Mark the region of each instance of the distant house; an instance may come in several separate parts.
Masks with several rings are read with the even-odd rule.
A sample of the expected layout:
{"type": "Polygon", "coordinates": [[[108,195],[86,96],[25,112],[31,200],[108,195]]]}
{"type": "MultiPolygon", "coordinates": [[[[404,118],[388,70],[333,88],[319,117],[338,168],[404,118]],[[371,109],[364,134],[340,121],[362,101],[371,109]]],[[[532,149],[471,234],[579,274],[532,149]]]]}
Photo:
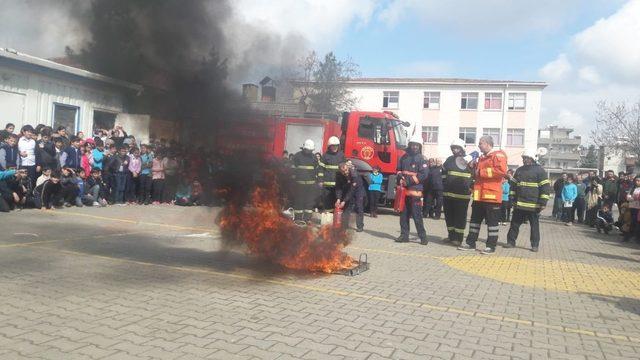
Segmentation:
{"type": "Polygon", "coordinates": [[[9,122],[15,124],[17,129],[26,124],[45,124],[53,127],[66,126],[69,133],[83,132],[89,136],[94,128],[112,129],[117,117],[124,122],[125,129],[141,137],[149,136],[149,116],[132,116],[127,113],[127,98],[139,94],[142,90],[142,86],[55,62],[21,53],[11,49],[0,48],[0,127],[9,122]]]}
{"type": "Polygon", "coordinates": [[[538,147],[543,147],[548,150],[548,154],[542,158],[546,167],[550,169],[550,172],[559,173],[567,169],[574,169],[578,167],[581,157],[581,137],[569,135],[575,130],[570,128],[559,127],[554,125],[551,125],[538,131],[538,147]]]}

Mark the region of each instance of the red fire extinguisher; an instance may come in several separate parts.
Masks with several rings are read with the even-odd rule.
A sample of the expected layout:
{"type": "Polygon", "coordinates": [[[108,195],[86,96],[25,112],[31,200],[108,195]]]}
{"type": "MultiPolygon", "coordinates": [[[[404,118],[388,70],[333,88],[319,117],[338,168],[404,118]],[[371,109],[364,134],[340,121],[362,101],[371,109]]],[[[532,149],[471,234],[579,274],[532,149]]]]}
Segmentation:
{"type": "Polygon", "coordinates": [[[342,222],[343,206],[339,200],[338,200],[335,205],[334,209],[333,218],[333,226],[336,230],[342,227],[342,222]]]}
{"type": "Polygon", "coordinates": [[[395,190],[396,190],[394,202],[394,211],[398,213],[402,212],[404,210],[405,206],[406,189],[402,184],[398,184],[395,190]]]}

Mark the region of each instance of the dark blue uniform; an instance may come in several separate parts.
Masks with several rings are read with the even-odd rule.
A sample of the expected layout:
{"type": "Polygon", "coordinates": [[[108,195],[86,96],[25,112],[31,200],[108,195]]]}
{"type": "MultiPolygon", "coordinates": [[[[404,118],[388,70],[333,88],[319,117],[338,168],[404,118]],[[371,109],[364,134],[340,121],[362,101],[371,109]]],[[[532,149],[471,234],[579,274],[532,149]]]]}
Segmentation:
{"type": "Polygon", "coordinates": [[[346,176],[340,172],[336,174],[336,184],[335,191],[337,199],[345,202],[345,208],[343,213],[342,224],[347,229],[350,215],[354,210],[356,213],[356,224],[358,231],[362,231],[364,225],[363,221],[364,217],[364,200],[366,193],[364,188],[362,178],[355,169],[349,170],[349,175],[346,176]]]}
{"type": "Polygon", "coordinates": [[[395,241],[400,242],[407,242],[408,240],[410,227],[408,218],[412,217],[420,239],[423,244],[427,244],[427,238],[422,216],[422,207],[423,185],[428,176],[428,165],[420,151],[414,155],[410,149],[406,154],[401,157],[398,166],[399,175],[398,180],[404,179],[407,189],[407,195],[405,201],[405,207],[400,216],[400,220],[401,236],[395,241]]]}

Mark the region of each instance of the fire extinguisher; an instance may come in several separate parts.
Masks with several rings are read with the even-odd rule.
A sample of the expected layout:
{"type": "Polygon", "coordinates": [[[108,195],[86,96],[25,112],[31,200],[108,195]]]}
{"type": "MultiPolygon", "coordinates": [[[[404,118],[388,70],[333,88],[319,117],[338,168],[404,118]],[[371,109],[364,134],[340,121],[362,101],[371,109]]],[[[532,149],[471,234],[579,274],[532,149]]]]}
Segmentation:
{"type": "Polygon", "coordinates": [[[398,213],[402,212],[403,211],[405,207],[406,189],[402,184],[398,184],[395,190],[396,190],[394,202],[394,211],[398,213]]]}
{"type": "Polygon", "coordinates": [[[338,229],[342,227],[342,222],[343,206],[342,206],[340,201],[338,200],[335,205],[334,209],[333,218],[333,228],[338,229]]]}

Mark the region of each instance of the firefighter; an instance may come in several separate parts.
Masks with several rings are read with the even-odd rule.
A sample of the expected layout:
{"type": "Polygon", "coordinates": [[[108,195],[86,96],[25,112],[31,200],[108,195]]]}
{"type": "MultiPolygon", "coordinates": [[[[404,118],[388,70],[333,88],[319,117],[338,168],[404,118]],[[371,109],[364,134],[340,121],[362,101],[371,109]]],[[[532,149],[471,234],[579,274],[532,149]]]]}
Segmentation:
{"type": "Polygon", "coordinates": [[[503,150],[493,150],[493,138],[490,136],[482,136],[479,141],[479,147],[482,154],[477,161],[472,162],[471,165],[474,169],[475,177],[475,182],[473,188],[473,196],[472,211],[466,243],[458,247],[459,250],[476,250],[476,242],[478,238],[482,221],[484,220],[487,224],[488,230],[488,235],[485,248],[481,254],[493,254],[497,243],[499,228],[498,224],[500,213],[502,198],[502,180],[507,172],[507,157],[503,150]]]}
{"type": "Polygon", "coordinates": [[[508,248],[515,247],[520,225],[527,219],[530,224],[530,233],[531,251],[537,252],[540,240],[539,219],[540,212],[545,208],[550,196],[550,183],[542,166],[536,163],[536,152],[530,149],[526,149],[522,155],[523,165],[516,170],[515,175],[511,176],[509,180],[515,185],[515,191],[510,192],[514,197],[510,200],[514,206],[510,228],[507,237],[507,244],[503,247],[508,248]]]}
{"type": "Polygon", "coordinates": [[[470,155],[465,155],[465,144],[464,140],[457,138],[451,143],[450,147],[452,155],[447,158],[442,167],[442,176],[444,185],[443,200],[445,219],[448,233],[448,237],[442,240],[446,242],[450,241],[460,246],[463,240],[472,183],[472,170],[469,166],[469,162],[474,158],[470,155]]]}
{"type": "Polygon", "coordinates": [[[293,176],[296,182],[296,186],[293,204],[295,220],[307,222],[311,220],[313,210],[316,191],[316,183],[318,163],[313,153],[315,145],[312,139],[306,139],[299,152],[294,155],[292,167],[293,171],[293,176]]]}
{"type": "Polygon", "coordinates": [[[342,216],[342,224],[345,229],[349,226],[350,213],[356,211],[356,232],[362,232],[364,225],[364,200],[366,193],[363,184],[363,178],[358,174],[357,170],[345,162],[339,163],[339,172],[336,176],[336,182],[335,191],[336,201],[334,206],[344,208],[342,216]]]}
{"type": "Polygon", "coordinates": [[[396,242],[409,242],[410,221],[409,220],[412,216],[422,245],[427,245],[428,242],[423,222],[422,211],[423,183],[428,178],[428,164],[421,152],[422,141],[421,137],[412,137],[409,143],[408,150],[400,159],[398,166],[397,180],[402,186],[407,188],[404,208],[400,214],[400,222],[401,234],[396,240],[396,242]]]}
{"type": "Polygon", "coordinates": [[[327,211],[332,211],[337,197],[336,194],[336,177],[339,172],[339,164],[346,162],[345,154],[339,150],[340,142],[339,138],[335,136],[331,136],[328,140],[328,147],[326,152],[321,158],[319,162],[318,177],[319,184],[322,188],[322,194],[324,210],[327,211]]]}

